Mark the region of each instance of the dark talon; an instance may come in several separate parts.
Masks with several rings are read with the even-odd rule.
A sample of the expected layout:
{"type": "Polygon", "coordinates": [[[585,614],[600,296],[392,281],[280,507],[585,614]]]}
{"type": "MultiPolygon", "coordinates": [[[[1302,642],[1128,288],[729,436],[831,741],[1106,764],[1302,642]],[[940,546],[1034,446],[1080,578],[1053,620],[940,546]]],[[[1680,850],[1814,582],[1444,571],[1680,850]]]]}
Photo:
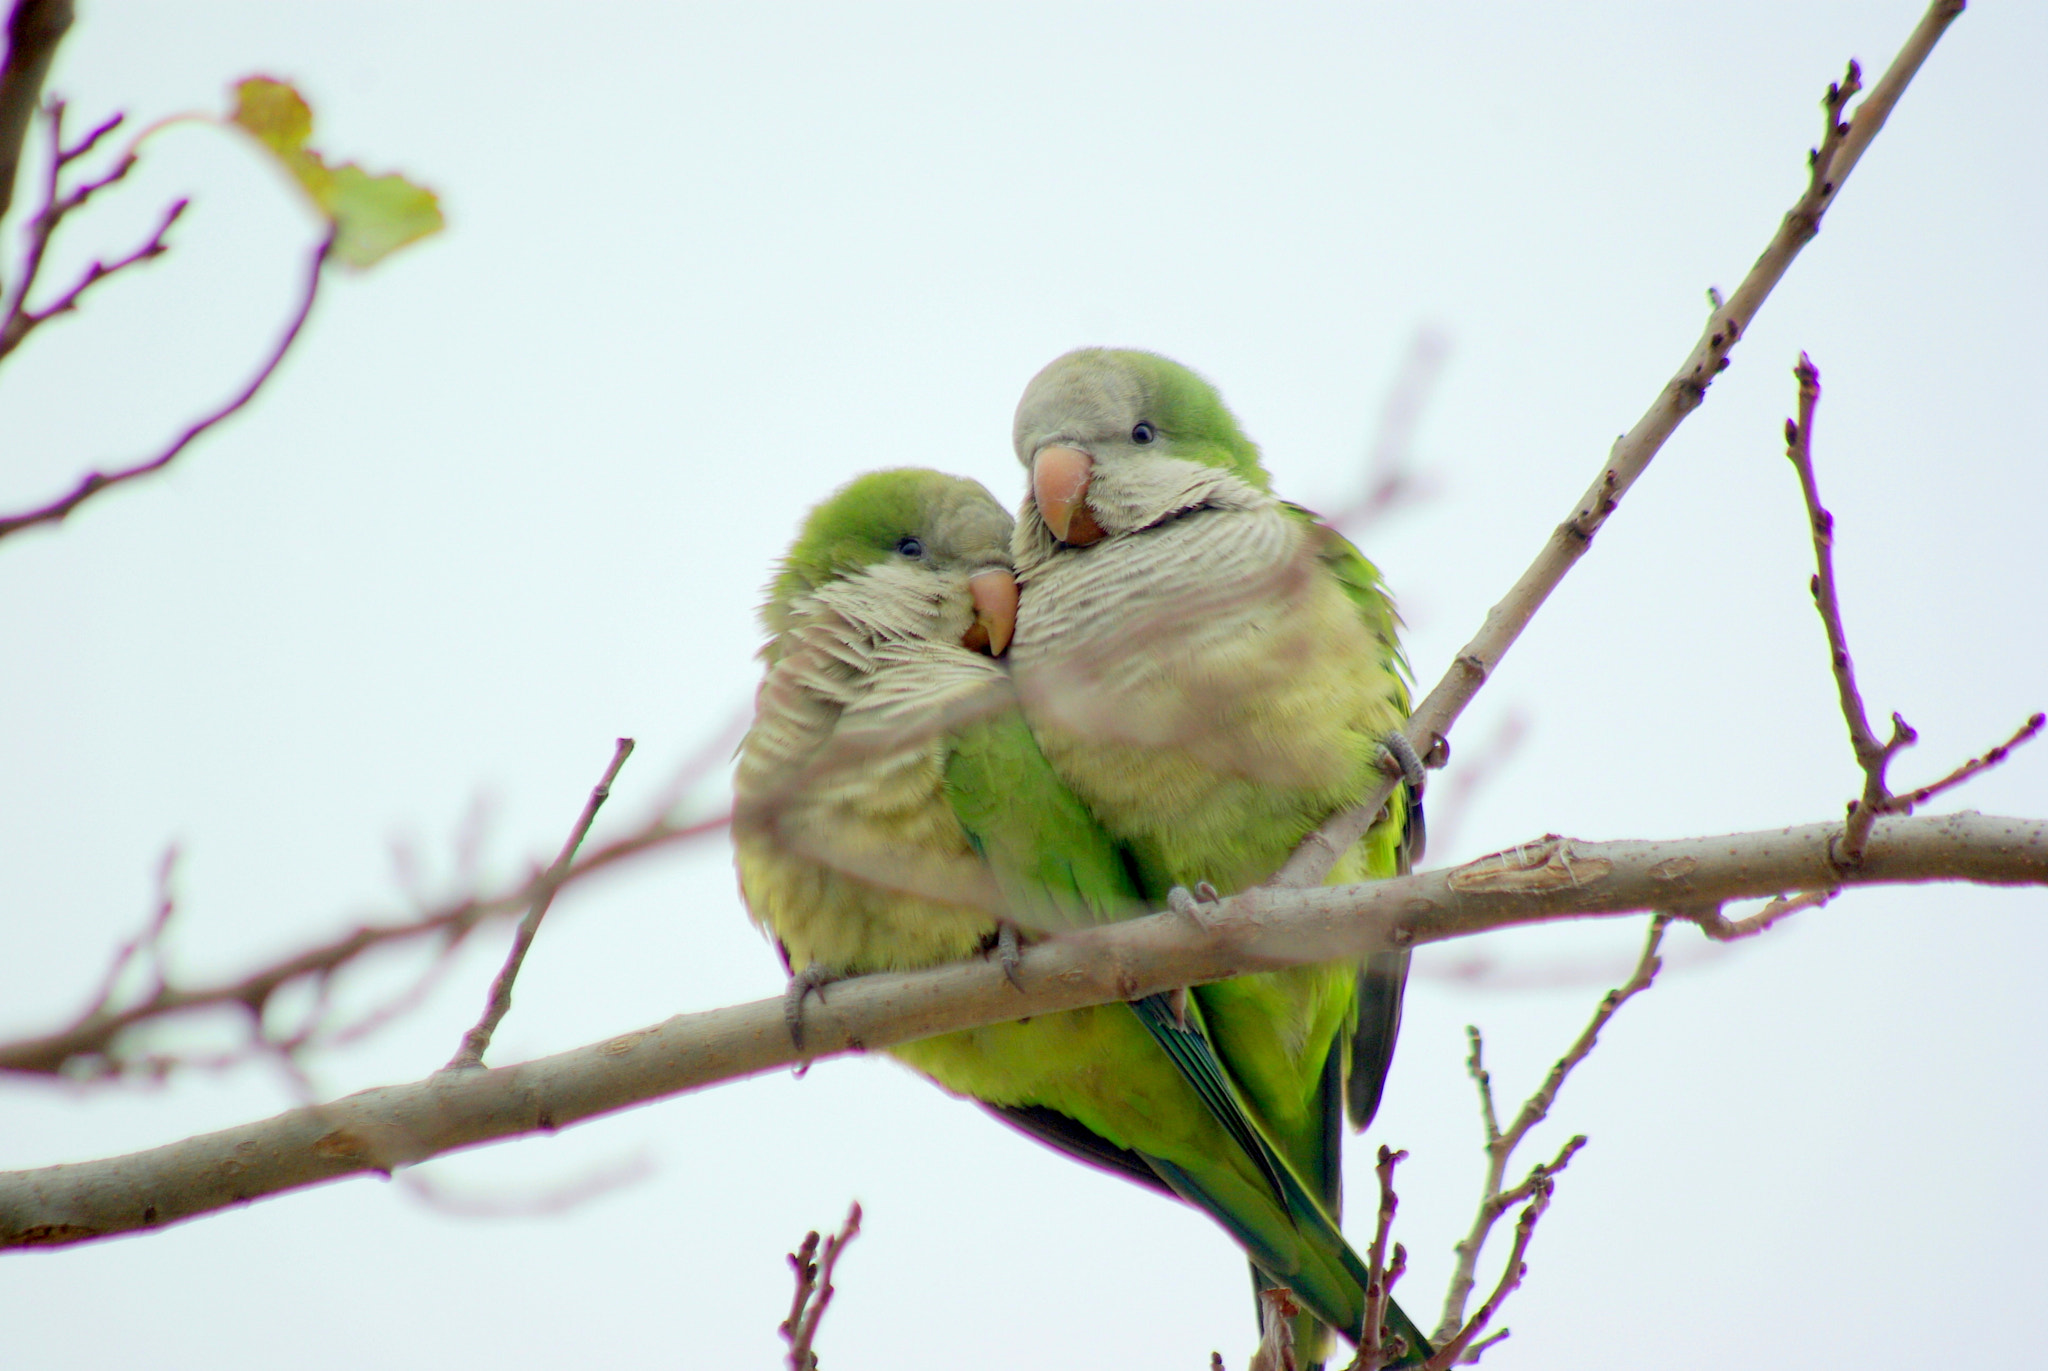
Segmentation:
{"type": "Polygon", "coordinates": [[[826,1001],[825,986],[844,978],[839,973],[819,963],[812,963],[792,976],[783,998],[783,1012],[786,1026],[794,1047],[800,1051],[804,1048],[802,1024],[803,1003],[806,996],[814,992],[822,1003],[826,1001]]]}
{"type": "Polygon", "coordinates": [[[1396,731],[1388,734],[1381,740],[1381,746],[1398,767],[1401,776],[1413,794],[1420,795],[1426,779],[1423,763],[1403,733],[1396,731]]]}
{"type": "Polygon", "coordinates": [[[1003,921],[998,924],[996,948],[997,958],[1007,980],[1021,993],[1024,988],[1018,973],[1021,957],[1018,931],[1015,925],[1007,921],[1003,921]]]}

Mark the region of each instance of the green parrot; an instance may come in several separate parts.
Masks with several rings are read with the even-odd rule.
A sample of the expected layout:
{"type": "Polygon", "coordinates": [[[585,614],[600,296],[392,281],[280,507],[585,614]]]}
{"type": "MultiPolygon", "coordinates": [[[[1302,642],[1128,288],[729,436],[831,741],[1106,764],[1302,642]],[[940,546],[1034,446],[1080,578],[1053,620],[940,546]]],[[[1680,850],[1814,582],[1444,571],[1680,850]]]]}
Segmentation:
{"type": "MultiPolygon", "coordinates": [[[[797,1034],[805,995],[844,975],[925,967],[1013,948],[1014,928],[1059,929],[1136,916],[1149,908],[1128,857],[1054,774],[1030,734],[1000,656],[1011,638],[1019,599],[1009,565],[1011,518],[978,483],[908,468],[862,475],[812,511],[773,581],[761,616],[770,634],[754,724],[742,744],[735,784],[735,857],[749,914],[772,937],[793,979],[787,1005],[797,1034]]],[[[1316,1195],[1325,1187],[1290,1164],[1216,1054],[1204,1003],[1157,996],[934,1037],[888,1051],[947,1090],[976,1100],[1005,1122],[1075,1157],[1198,1206],[1232,1232],[1267,1276],[1354,1338],[1363,1322],[1365,1267],[1316,1195]]],[[[1396,1310],[1394,1328],[1426,1356],[1422,1335],[1396,1310]]]]}
{"type": "MultiPolygon", "coordinates": [[[[1332,870],[1333,883],[1398,874],[1420,853],[1420,765],[1397,733],[1409,710],[1396,613],[1373,565],[1310,512],[1272,496],[1260,456],[1214,387],[1187,367],[1148,352],[1083,348],[1054,360],[1029,383],[1017,408],[1012,439],[1031,481],[1013,541],[1021,601],[1010,663],[1023,710],[1046,760],[1130,859],[1144,898],[1156,907],[1176,888],[1207,882],[1226,895],[1263,881],[1330,815],[1361,800],[1381,782],[1390,752],[1407,778],[1402,798],[1332,870]]],[[[1362,1130],[1376,1112],[1397,1034],[1409,956],[1401,950],[1349,964],[1307,966],[1194,988],[1217,1056],[1261,1127],[1334,1217],[1341,1217],[1341,1115],[1362,1130]]]]}

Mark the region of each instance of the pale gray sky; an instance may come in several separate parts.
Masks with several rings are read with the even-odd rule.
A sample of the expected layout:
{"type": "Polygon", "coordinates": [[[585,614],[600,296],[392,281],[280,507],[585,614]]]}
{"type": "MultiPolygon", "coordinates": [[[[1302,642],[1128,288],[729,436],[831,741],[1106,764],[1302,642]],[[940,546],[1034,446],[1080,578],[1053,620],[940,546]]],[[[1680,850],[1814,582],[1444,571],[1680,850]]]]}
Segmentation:
{"type": "MultiPolygon", "coordinates": [[[[858,469],[909,462],[955,469],[1016,496],[1009,411],[1036,367],[1082,342],[1155,347],[1217,379],[1292,499],[1333,506],[1351,495],[1381,395],[1419,325],[1455,346],[1418,448],[1441,493],[1367,540],[1407,612],[1417,672],[1432,682],[1697,337],[1709,284],[1732,289],[1800,187],[1823,88],[1851,53],[1881,69],[1920,13],[1913,0],[1712,5],[835,6],[85,4],[53,78],[82,118],[223,107],[232,80],[263,71],[301,84],[325,150],[411,173],[441,190],[449,232],[331,291],[270,392],[170,473],[0,547],[0,1035],[57,1023],[145,915],[164,844],[183,844],[178,968],[220,974],[403,903],[390,854],[402,840],[442,891],[467,813],[487,797],[490,874],[553,851],[620,733],[641,740],[599,832],[624,828],[752,688],[756,593],[805,506],[858,469]]],[[[1900,779],[1935,776],[2045,705],[2040,397],[2048,363],[2048,137],[2038,99],[2048,13],[1986,0],[1957,22],[1715,388],[1467,717],[1467,749],[1517,709],[1534,730],[1433,863],[1555,832],[1600,839],[1749,829],[1830,818],[1856,784],[1806,589],[1810,552],[1781,434],[1801,348],[1825,373],[1817,452],[1866,693],[1922,731],[1900,779]]],[[[515,1198],[641,1158],[653,1174],[559,1216],[455,1218],[384,1182],[352,1181],[139,1238],[0,1261],[0,1328],[21,1365],[224,1367],[776,1366],[791,1244],[860,1197],[869,1215],[821,1339],[828,1367],[1196,1367],[1249,1350],[1251,1303],[1235,1248],[1205,1220],[1039,1150],[882,1059],[765,1078],[426,1168],[451,1193],[515,1198]]],[[[1933,887],[1852,895],[1739,952],[1693,963],[1625,1010],[1533,1144],[1590,1134],[1539,1234],[1501,1367],[1921,1366],[1936,1349],[2011,1366],[2048,1335],[2037,1267],[2047,896],[1933,887]]],[[[84,467],[141,456],[242,378],[283,318],[311,225],[266,167],[211,129],[159,137],[132,184],[68,228],[53,278],[134,241],[166,198],[195,197],[171,255],[44,332],[0,373],[0,510],[40,502],[84,467]]],[[[1425,950],[1379,1128],[1350,1151],[1356,1178],[1379,1140],[1403,1146],[1404,1302],[1429,1324],[1482,1171],[1462,1025],[1482,1024],[1501,1091],[1517,1100],[1572,1038],[1641,935],[1633,921],[1425,950]],[[1479,956],[1573,984],[1474,990],[1449,974],[1479,956]]],[[[717,845],[564,900],[541,937],[495,1057],[510,1061],[781,987],[717,845]]],[[[277,1111],[291,1093],[259,1068],[150,1089],[0,1084],[0,1167],[104,1156],[277,1111]]],[[[400,1028],[317,1067],[328,1092],[421,1076],[448,1056],[500,954],[494,941],[400,1028]]],[[[2047,750],[1983,779],[1956,805],[2048,815],[2047,750]]]]}

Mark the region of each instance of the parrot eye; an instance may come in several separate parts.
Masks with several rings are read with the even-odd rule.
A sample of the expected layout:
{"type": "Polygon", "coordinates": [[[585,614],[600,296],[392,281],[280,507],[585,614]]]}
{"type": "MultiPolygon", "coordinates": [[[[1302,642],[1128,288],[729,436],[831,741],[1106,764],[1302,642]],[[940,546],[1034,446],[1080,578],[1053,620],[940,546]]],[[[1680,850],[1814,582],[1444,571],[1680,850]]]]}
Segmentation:
{"type": "Polygon", "coordinates": [[[1157,437],[1156,429],[1148,422],[1141,421],[1133,429],[1131,433],[1131,441],[1137,444],[1143,445],[1152,443],[1157,437]]]}
{"type": "Polygon", "coordinates": [[[923,543],[915,537],[906,535],[898,540],[896,544],[896,551],[907,558],[923,558],[925,551],[923,543]]]}

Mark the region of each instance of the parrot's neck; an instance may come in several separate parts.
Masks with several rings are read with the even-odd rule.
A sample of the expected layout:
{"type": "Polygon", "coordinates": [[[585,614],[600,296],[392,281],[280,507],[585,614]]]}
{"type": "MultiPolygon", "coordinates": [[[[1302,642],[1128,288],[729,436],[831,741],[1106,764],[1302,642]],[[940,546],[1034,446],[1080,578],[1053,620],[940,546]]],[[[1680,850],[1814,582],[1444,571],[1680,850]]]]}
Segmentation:
{"type": "Polygon", "coordinates": [[[1092,554],[1115,541],[1154,535],[1166,524],[1190,514],[1208,510],[1249,511],[1279,506],[1273,497],[1256,489],[1228,469],[1178,458],[1158,457],[1135,463],[1105,463],[1098,467],[1088,489],[1088,505],[1097,523],[1111,534],[1106,542],[1087,549],[1069,548],[1050,533],[1034,501],[1024,503],[1013,537],[1013,554],[1020,587],[1054,561],[1092,554]]]}

